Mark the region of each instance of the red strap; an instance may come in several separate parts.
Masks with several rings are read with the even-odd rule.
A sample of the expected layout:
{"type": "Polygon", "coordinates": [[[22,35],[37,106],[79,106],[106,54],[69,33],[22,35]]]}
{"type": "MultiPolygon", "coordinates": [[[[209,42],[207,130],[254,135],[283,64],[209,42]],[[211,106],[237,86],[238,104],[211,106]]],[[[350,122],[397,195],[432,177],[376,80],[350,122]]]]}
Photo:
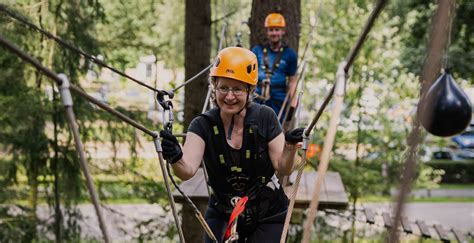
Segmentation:
{"type": "Polygon", "coordinates": [[[245,206],[248,200],[248,198],[249,197],[245,196],[239,199],[239,200],[236,204],[231,214],[226,231],[224,236],[224,240],[227,240],[230,236],[231,234],[232,222],[237,219],[238,216],[245,210],[245,206]]]}

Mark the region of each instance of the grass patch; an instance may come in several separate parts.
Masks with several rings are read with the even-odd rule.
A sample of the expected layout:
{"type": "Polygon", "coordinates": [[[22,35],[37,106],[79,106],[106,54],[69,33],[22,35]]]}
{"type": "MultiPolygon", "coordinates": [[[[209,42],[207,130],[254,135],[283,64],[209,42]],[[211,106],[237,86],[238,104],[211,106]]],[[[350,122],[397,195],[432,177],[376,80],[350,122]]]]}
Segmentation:
{"type": "Polygon", "coordinates": [[[468,202],[472,203],[474,200],[474,198],[464,197],[425,197],[421,198],[411,198],[410,197],[409,202],[428,202],[441,203],[460,202],[468,202]]]}
{"type": "MultiPolygon", "coordinates": [[[[419,197],[421,198],[410,197],[407,202],[437,202],[441,203],[456,202],[473,202],[474,198],[466,197],[419,197]]],[[[388,196],[368,195],[358,199],[358,202],[377,202],[375,203],[381,202],[379,203],[386,202],[394,202],[395,198],[395,197],[388,196]]]]}
{"type": "MultiPolygon", "coordinates": [[[[102,203],[105,204],[149,204],[151,203],[147,200],[142,198],[109,198],[111,199],[103,200],[102,203]]],[[[81,204],[84,204],[89,203],[91,202],[81,202],[81,204]]]]}
{"type": "Polygon", "coordinates": [[[474,184],[440,184],[439,187],[441,189],[470,189],[474,190],[474,184]]]}
{"type": "Polygon", "coordinates": [[[358,199],[358,202],[389,202],[393,200],[393,198],[389,196],[370,195],[367,195],[358,199]]]}

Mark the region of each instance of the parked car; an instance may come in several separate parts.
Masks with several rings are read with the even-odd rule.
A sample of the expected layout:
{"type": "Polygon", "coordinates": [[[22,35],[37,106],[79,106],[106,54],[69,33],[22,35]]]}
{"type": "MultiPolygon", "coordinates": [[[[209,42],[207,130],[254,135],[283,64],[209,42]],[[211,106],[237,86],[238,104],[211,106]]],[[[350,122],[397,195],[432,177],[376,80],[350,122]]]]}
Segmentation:
{"type": "Polygon", "coordinates": [[[474,120],[472,120],[470,124],[466,130],[462,133],[452,138],[452,141],[456,144],[458,148],[456,151],[456,155],[460,160],[464,159],[473,160],[474,158],[474,120]]]}
{"type": "Polygon", "coordinates": [[[474,149],[474,130],[470,130],[472,131],[466,131],[452,138],[452,142],[453,141],[458,145],[460,149],[474,149]]]}

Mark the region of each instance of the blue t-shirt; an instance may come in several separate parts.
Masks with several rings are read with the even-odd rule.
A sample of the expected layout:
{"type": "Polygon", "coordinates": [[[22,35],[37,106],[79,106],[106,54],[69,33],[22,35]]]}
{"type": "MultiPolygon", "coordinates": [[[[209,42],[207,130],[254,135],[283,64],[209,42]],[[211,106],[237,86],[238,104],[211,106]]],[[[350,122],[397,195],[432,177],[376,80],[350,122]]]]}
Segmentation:
{"type": "MultiPolygon", "coordinates": [[[[286,81],[286,77],[292,76],[296,74],[296,71],[298,59],[295,51],[289,47],[286,47],[281,54],[280,61],[280,65],[273,70],[272,78],[271,76],[270,81],[270,100],[263,102],[257,100],[258,103],[262,103],[269,106],[278,114],[280,111],[282,104],[285,99],[287,86],[286,81]]],[[[260,45],[256,45],[252,50],[257,57],[258,63],[258,83],[262,82],[266,78],[265,73],[264,64],[265,66],[263,51],[264,46],[260,45]]],[[[267,47],[268,59],[268,68],[271,70],[278,54],[278,53],[267,47]]],[[[261,88],[258,84],[256,93],[261,94],[261,88]]]]}
{"type": "MultiPolygon", "coordinates": [[[[271,80],[271,91],[270,95],[272,100],[283,101],[285,98],[287,85],[286,81],[286,77],[295,75],[297,70],[297,55],[292,48],[286,47],[281,55],[279,66],[274,68],[271,80]]],[[[256,54],[258,61],[258,77],[259,83],[266,78],[264,68],[264,56],[263,52],[264,46],[260,45],[256,45],[252,50],[256,54]]],[[[278,53],[267,47],[269,63],[268,64],[268,68],[271,70],[278,53]]],[[[261,94],[260,86],[257,86],[257,93],[261,94]]]]}

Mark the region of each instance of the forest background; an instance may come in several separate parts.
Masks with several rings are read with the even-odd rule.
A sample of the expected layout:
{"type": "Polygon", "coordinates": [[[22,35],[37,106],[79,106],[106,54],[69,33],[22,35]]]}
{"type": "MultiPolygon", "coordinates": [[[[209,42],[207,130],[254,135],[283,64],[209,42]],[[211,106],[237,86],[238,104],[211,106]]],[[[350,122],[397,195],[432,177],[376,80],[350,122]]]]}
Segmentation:
{"type": "MultiPolygon", "coordinates": [[[[72,137],[69,132],[57,89],[45,76],[3,48],[0,55],[0,162],[0,241],[42,239],[60,235],[62,239],[79,239],[82,230],[76,222],[82,218],[76,206],[88,200],[72,137]],[[41,203],[52,209],[52,216],[46,220],[38,219],[36,212],[41,203]]],[[[431,19],[436,8],[436,2],[419,0],[390,1],[377,21],[354,65],[347,90],[346,101],[334,149],[331,169],[340,173],[351,201],[372,195],[389,195],[391,189],[398,186],[406,143],[419,93],[419,75],[425,57],[431,19]]],[[[7,1],[2,3],[28,17],[30,21],[95,56],[101,56],[108,63],[119,69],[136,73],[143,57],[154,56],[154,76],[146,82],[160,88],[170,89],[182,83],[184,79],[196,73],[189,65],[197,63],[207,66],[216,54],[221,29],[224,24],[228,25],[224,46],[236,45],[236,33],[241,33],[243,46],[250,48],[249,22],[254,3],[250,1],[211,0],[203,1],[55,1],[7,1]],[[197,28],[186,37],[185,16],[202,13],[208,16],[208,32],[197,28]],[[198,40],[202,34],[209,36],[210,44],[202,48],[209,58],[193,59],[186,50],[191,45],[187,40],[198,40]]],[[[102,200],[107,204],[121,201],[157,203],[164,206],[168,203],[158,166],[150,139],[78,97],[72,97],[82,139],[86,145],[92,172],[102,200]]],[[[322,10],[318,13],[319,1],[315,0],[296,1],[300,15],[299,48],[300,56],[305,42],[309,42],[301,124],[307,124],[315,113],[334,80],[337,66],[345,57],[354,43],[373,7],[373,1],[355,0],[322,1],[322,10]]],[[[152,93],[140,90],[122,78],[103,79],[103,70],[85,59],[15,21],[4,14],[0,14],[0,33],[55,72],[67,74],[72,83],[100,96],[100,89],[105,87],[108,104],[155,130],[160,130],[159,120],[152,117],[150,110],[159,112],[152,93]]],[[[459,0],[457,4],[456,14],[453,22],[448,64],[458,84],[469,91],[474,81],[473,27],[469,17],[474,15],[474,4],[468,0],[459,0]]],[[[180,133],[194,116],[205,98],[202,93],[188,98],[193,89],[186,87],[178,96],[175,104],[176,118],[175,132],[180,133]]],[[[426,164],[431,156],[422,156],[417,171],[416,187],[435,188],[442,179],[444,172],[426,164]]],[[[322,144],[329,118],[326,112],[311,138],[313,144],[322,144]]],[[[422,147],[446,146],[450,141],[424,135],[422,147]]],[[[315,155],[307,169],[311,170],[318,162],[315,155]]]]}

